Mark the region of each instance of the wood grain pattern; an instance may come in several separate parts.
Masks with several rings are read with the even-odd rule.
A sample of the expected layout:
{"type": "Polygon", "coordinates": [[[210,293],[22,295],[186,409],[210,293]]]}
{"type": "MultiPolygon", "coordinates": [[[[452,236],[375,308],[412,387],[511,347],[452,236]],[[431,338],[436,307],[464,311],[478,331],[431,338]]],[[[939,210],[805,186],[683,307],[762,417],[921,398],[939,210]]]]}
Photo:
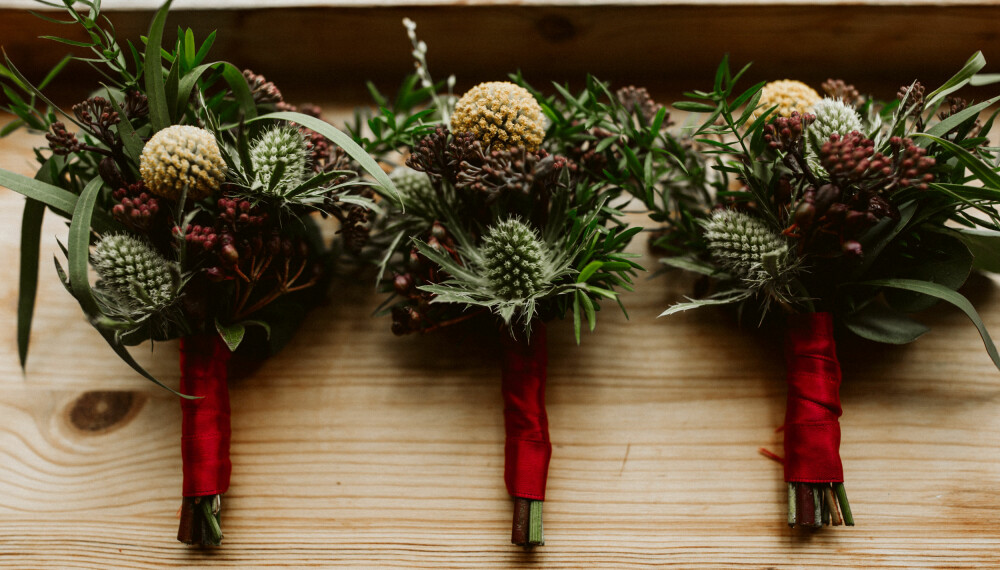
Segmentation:
{"type": "MultiPolygon", "coordinates": [[[[225,546],[213,551],[194,551],[174,541],[180,490],[180,411],[175,398],[138,377],[114,356],[62,288],[49,262],[66,227],[52,215],[43,229],[41,284],[27,372],[18,367],[15,334],[16,274],[21,197],[0,191],[0,313],[0,568],[313,567],[596,567],[825,568],[980,568],[1000,565],[1000,379],[971,324],[957,311],[943,307],[925,316],[934,331],[912,346],[892,348],[847,339],[840,345],[845,374],[842,454],[857,527],[793,532],[784,523],[785,490],[779,465],[757,454],[759,446],[780,452],[784,397],[781,343],[752,329],[738,330],[726,312],[705,310],[661,320],[655,315],[690,289],[688,279],[640,277],[636,293],[626,296],[631,322],[607,306],[595,333],[576,348],[568,322],[550,326],[549,415],[554,452],[549,476],[545,547],[527,553],[509,545],[511,504],[502,483],[503,430],[495,333],[472,326],[425,337],[394,338],[385,319],[369,318],[379,300],[369,283],[341,279],[285,351],[232,383],[234,477],[224,503],[225,546]]],[[[975,277],[966,288],[991,330],[1000,332],[1000,289],[992,278],[975,277]]],[[[31,175],[31,135],[20,133],[0,142],[0,166],[31,175]]],[[[175,386],[178,376],[175,343],[135,353],[152,372],[175,386]]],[[[630,249],[645,252],[641,238],[630,249]]]]}
{"type": "MultiPolygon", "coordinates": [[[[757,1],[632,3],[625,5],[561,2],[449,2],[403,1],[372,7],[370,2],[280,9],[174,10],[168,21],[168,40],[177,25],[192,26],[200,39],[213,30],[220,31],[212,57],[238,63],[276,80],[291,101],[319,96],[327,100],[364,99],[366,79],[392,90],[412,67],[409,44],[401,24],[403,16],[417,21],[420,37],[428,42],[430,71],[440,80],[455,72],[459,90],[521,70],[529,80],[541,86],[555,80],[579,86],[587,72],[618,85],[633,83],[673,96],[692,88],[709,88],[716,65],[728,53],[735,66],[755,61],[746,81],[789,77],[817,84],[831,76],[844,78],[864,91],[890,98],[899,86],[920,78],[926,86],[938,85],[957,71],[971,54],[981,49],[991,64],[985,72],[997,72],[993,64],[1000,62],[999,4],[991,1],[963,2],[864,1],[766,2],[757,1]]],[[[66,45],[37,40],[41,34],[70,35],[81,33],[72,27],[44,23],[21,9],[0,8],[0,44],[29,77],[40,77],[69,50],[66,45]]],[[[135,9],[112,14],[120,37],[135,38],[148,30],[151,11],[135,9]]],[[[86,65],[72,65],[52,87],[59,89],[84,76],[94,81],[86,65]]]]}

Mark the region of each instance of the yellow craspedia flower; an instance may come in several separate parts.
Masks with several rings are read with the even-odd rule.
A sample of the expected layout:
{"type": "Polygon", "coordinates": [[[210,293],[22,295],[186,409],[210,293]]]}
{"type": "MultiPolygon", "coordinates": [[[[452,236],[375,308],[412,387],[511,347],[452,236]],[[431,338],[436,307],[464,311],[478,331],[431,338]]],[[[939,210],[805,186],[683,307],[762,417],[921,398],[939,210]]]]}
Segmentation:
{"type": "Polygon", "coordinates": [[[801,113],[809,112],[813,106],[821,100],[820,95],[806,84],[795,80],[781,80],[768,83],[762,88],[759,106],[760,110],[765,110],[773,106],[778,105],[775,113],[780,116],[787,117],[794,111],[801,113]]]}
{"type": "Polygon", "coordinates": [[[225,178],[226,166],[214,135],[207,130],[192,126],[175,125],[158,131],[144,146],[140,159],[140,175],[151,193],[167,198],[178,199],[186,186],[188,199],[199,200],[210,195],[218,189],[225,178]]]}
{"type": "Polygon", "coordinates": [[[472,132],[484,145],[500,150],[519,147],[532,151],[538,149],[544,137],[543,115],[540,105],[527,90],[510,82],[488,82],[477,85],[463,95],[457,103],[451,121],[451,129],[453,133],[472,132]]]}

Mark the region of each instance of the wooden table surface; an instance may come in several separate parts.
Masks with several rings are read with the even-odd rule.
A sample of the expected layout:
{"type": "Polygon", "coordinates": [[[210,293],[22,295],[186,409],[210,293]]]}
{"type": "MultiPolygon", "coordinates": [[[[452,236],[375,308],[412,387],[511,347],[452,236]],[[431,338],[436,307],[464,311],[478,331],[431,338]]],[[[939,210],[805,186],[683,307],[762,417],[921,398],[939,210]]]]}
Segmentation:
{"type": "MultiPolygon", "coordinates": [[[[40,285],[28,370],[19,368],[15,336],[18,245],[22,198],[6,189],[0,194],[0,405],[0,567],[325,567],[645,567],[999,567],[1000,556],[1000,379],[971,323],[957,310],[942,306],[923,315],[934,330],[910,347],[884,347],[844,337],[839,346],[844,367],[842,456],[857,527],[791,531],[784,522],[786,495],[780,465],[757,453],[762,446],[780,453],[785,393],[780,339],[737,327],[725,311],[703,310],[657,320],[658,312],[690,290],[690,279],[641,276],[635,293],[625,297],[631,321],[609,306],[600,316],[597,331],[575,347],[568,321],[551,325],[548,409],[554,448],[545,507],[546,545],[528,553],[509,544],[511,503],[503,487],[503,427],[495,333],[470,327],[422,337],[395,338],[386,319],[369,316],[380,301],[370,282],[342,279],[283,352],[233,383],[233,484],[224,499],[224,546],[204,552],[174,541],[181,486],[180,415],[177,399],[136,375],[111,352],[58,282],[50,260],[67,228],[52,214],[44,226],[40,285]]],[[[978,275],[964,288],[994,333],[1000,336],[1000,285],[978,275]]],[[[19,133],[0,141],[0,167],[32,175],[30,148],[41,139],[19,133]]],[[[176,386],[178,375],[175,342],[134,352],[155,375],[176,386]]],[[[645,254],[641,238],[630,249],[645,254]]]]}

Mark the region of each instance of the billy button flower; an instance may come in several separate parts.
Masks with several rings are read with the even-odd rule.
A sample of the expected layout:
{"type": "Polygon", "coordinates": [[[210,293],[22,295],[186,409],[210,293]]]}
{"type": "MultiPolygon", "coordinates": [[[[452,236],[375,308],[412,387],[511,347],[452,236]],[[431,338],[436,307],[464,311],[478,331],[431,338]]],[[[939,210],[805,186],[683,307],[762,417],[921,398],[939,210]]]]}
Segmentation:
{"type": "Polygon", "coordinates": [[[226,167],[214,135],[207,130],[192,126],[176,125],[158,131],[144,146],[140,159],[140,174],[150,192],[162,197],[177,200],[186,187],[188,199],[200,200],[216,192],[225,179],[226,167]]]}
{"type": "Polygon", "coordinates": [[[758,106],[762,112],[776,105],[778,106],[773,113],[779,116],[788,117],[795,111],[802,113],[810,111],[814,105],[820,101],[821,97],[817,92],[804,83],[794,80],[781,80],[768,83],[762,88],[758,106]]]}
{"type": "Polygon", "coordinates": [[[526,150],[533,151],[538,149],[544,137],[543,115],[539,104],[527,90],[510,82],[488,82],[479,84],[464,94],[456,104],[454,113],[451,120],[451,131],[455,133],[471,132],[486,146],[500,150],[523,146],[526,150]]]}

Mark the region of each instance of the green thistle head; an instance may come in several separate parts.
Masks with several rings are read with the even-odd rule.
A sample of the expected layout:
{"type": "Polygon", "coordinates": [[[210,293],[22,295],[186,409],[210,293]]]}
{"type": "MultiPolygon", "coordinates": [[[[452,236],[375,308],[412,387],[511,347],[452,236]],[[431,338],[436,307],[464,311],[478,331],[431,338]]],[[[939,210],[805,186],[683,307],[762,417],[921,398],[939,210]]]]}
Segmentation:
{"type": "Polygon", "coordinates": [[[433,198],[433,188],[429,178],[426,174],[404,166],[393,170],[390,177],[400,194],[405,209],[410,210],[429,203],[433,198]]]}
{"type": "Polygon", "coordinates": [[[309,153],[307,141],[299,130],[291,127],[276,127],[267,131],[255,142],[250,150],[251,163],[257,179],[269,193],[282,194],[300,184],[305,179],[309,153]],[[276,187],[271,188],[271,179],[279,163],[284,164],[284,171],[276,187]]]}
{"type": "Polygon", "coordinates": [[[116,300],[132,309],[147,309],[151,312],[166,308],[176,300],[178,295],[178,288],[176,276],[171,270],[171,264],[144,241],[126,234],[115,234],[103,237],[97,244],[92,255],[92,262],[100,279],[98,287],[116,300]]]}
{"type": "Polygon", "coordinates": [[[817,118],[808,128],[814,133],[819,144],[827,141],[832,134],[845,135],[853,131],[862,132],[863,126],[861,118],[853,107],[843,102],[839,99],[825,98],[813,105],[812,111],[817,118]]]}
{"type": "Polygon", "coordinates": [[[544,286],[544,268],[546,261],[545,245],[540,241],[533,229],[514,217],[491,227],[484,237],[480,251],[483,257],[487,278],[493,291],[498,298],[509,300],[523,299],[532,296],[544,286]]]}
{"type": "Polygon", "coordinates": [[[709,250],[716,261],[735,276],[747,282],[760,286],[780,279],[795,267],[791,254],[784,238],[770,229],[763,221],[743,213],[732,210],[717,210],[705,224],[705,234],[709,250]]]}

